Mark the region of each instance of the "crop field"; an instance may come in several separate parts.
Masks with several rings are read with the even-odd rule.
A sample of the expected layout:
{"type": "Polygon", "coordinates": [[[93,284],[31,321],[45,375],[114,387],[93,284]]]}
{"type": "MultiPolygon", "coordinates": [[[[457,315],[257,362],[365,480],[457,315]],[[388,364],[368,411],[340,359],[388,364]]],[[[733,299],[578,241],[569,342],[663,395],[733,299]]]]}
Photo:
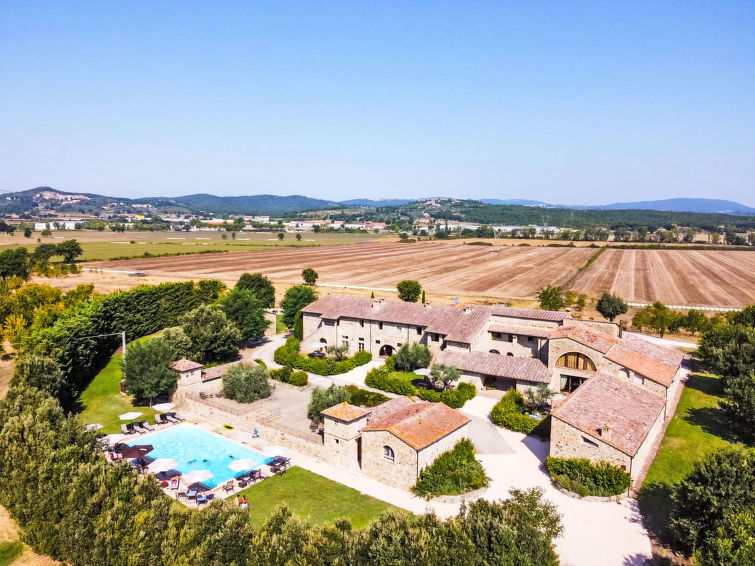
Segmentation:
{"type": "Polygon", "coordinates": [[[183,254],[204,253],[213,251],[224,252],[236,252],[286,247],[304,247],[343,244],[383,239],[387,236],[372,234],[340,233],[301,233],[302,238],[298,242],[294,233],[286,233],[282,242],[278,238],[276,232],[264,232],[238,233],[234,240],[229,232],[210,231],[188,232],[128,232],[122,233],[87,231],[54,231],[52,236],[42,238],[36,231],[31,238],[26,238],[20,233],[0,235],[0,250],[19,245],[32,249],[39,243],[58,243],[64,240],[75,239],[81,243],[84,253],[81,259],[88,261],[103,260],[126,257],[140,257],[147,253],[155,255],[166,254],[183,254]],[[224,234],[228,239],[221,239],[224,234]]]}
{"type": "Polygon", "coordinates": [[[561,284],[571,278],[595,250],[587,248],[560,248],[502,247],[499,252],[492,251],[491,247],[434,242],[408,243],[375,242],[301,249],[290,248],[244,253],[142,259],[88,263],[91,268],[141,272],[151,276],[176,277],[215,277],[232,281],[244,272],[262,272],[276,282],[301,283],[301,270],[312,266],[319,274],[318,284],[358,286],[393,289],[401,279],[418,279],[429,293],[448,295],[481,295],[493,297],[531,298],[547,283],[561,284]]]}
{"type": "MultiPolygon", "coordinates": [[[[124,280],[129,278],[127,272],[137,272],[155,280],[214,277],[233,283],[242,272],[262,272],[277,283],[301,283],[301,270],[309,266],[319,272],[318,285],[355,287],[392,290],[398,281],[408,278],[419,280],[429,294],[442,296],[483,297],[531,301],[540,289],[549,284],[562,285],[596,298],[606,291],[611,291],[632,302],[662,301],[666,304],[721,307],[741,307],[755,301],[755,252],[739,251],[660,250],[608,249],[585,271],[579,271],[596,250],[592,248],[503,246],[497,251],[488,246],[465,245],[453,242],[422,242],[405,244],[385,241],[373,241],[345,245],[301,248],[282,247],[251,252],[139,259],[89,263],[88,268],[120,271],[124,280]]],[[[124,287],[134,284],[124,281],[124,287]]]]}
{"type": "Polygon", "coordinates": [[[658,300],[670,305],[731,307],[741,307],[755,302],[755,252],[740,251],[658,250],[629,250],[607,249],[589,268],[578,276],[571,288],[595,297],[607,291],[619,295],[628,301],[648,303],[658,300]]]}

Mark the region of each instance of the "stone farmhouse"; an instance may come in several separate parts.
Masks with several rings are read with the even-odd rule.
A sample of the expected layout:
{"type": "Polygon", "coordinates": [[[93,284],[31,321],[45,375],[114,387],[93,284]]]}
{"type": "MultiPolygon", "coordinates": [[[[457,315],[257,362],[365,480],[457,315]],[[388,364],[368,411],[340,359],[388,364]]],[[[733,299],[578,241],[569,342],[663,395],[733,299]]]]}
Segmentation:
{"type": "Polygon", "coordinates": [[[572,318],[570,313],[509,308],[504,306],[473,306],[458,308],[421,304],[328,295],[302,309],[303,323],[302,349],[309,351],[335,344],[348,346],[350,351],[367,350],[375,356],[393,355],[402,344],[415,342],[427,345],[433,354],[433,363],[455,366],[462,371],[463,379],[479,387],[492,386],[503,390],[515,387],[520,390],[545,382],[555,391],[570,393],[597,371],[618,375],[665,397],[676,383],[683,354],[631,336],[620,337],[618,325],[572,318]]]}
{"type": "Polygon", "coordinates": [[[543,383],[566,396],[553,410],[551,450],[553,454],[585,457],[595,460],[607,459],[637,473],[668,411],[667,402],[672,400],[681,383],[683,353],[623,333],[616,324],[575,319],[569,313],[510,308],[503,306],[472,306],[460,308],[328,295],[303,308],[303,350],[322,349],[331,344],[346,344],[351,351],[366,350],[377,356],[393,355],[402,344],[415,342],[427,345],[433,354],[432,364],[443,364],[459,368],[465,381],[475,384],[478,389],[485,387],[525,390],[543,383]]]}
{"type": "Polygon", "coordinates": [[[330,461],[345,467],[359,466],[364,474],[388,484],[407,489],[415,485],[422,469],[431,465],[437,457],[453,448],[457,442],[468,437],[469,418],[444,404],[413,400],[406,397],[398,397],[370,409],[353,406],[345,402],[322,411],[324,423],[324,447],[330,461]]]}

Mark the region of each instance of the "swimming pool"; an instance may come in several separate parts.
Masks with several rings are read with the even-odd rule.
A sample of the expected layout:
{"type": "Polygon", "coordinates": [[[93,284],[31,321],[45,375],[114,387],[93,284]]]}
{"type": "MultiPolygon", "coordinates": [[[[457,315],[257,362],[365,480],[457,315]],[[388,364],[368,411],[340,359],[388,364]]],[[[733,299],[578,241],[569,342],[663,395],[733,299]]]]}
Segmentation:
{"type": "Polygon", "coordinates": [[[143,436],[128,443],[131,446],[141,444],[150,444],[155,448],[148,455],[151,459],[164,458],[173,459],[177,464],[175,469],[183,474],[197,470],[209,470],[213,475],[211,479],[201,482],[209,487],[215,487],[239,475],[242,472],[232,470],[227,466],[237,459],[250,459],[257,463],[252,469],[272,460],[255,451],[191,424],[184,423],[143,436]]]}

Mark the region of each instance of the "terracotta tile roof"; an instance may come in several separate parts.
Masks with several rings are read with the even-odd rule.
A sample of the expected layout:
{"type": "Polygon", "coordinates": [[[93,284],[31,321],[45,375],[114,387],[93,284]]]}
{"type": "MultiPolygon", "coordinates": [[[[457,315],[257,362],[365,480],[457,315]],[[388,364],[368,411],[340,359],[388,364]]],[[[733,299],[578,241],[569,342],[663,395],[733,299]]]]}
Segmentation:
{"type": "Polygon", "coordinates": [[[388,415],[415,404],[415,401],[405,396],[398,396],[372,408],[367,420],[367,426],[373,421],[377,421],[388,415]]]}
{"type": "Polygon", "coordinates": [[[344,401],[343,403],[333,406],[321,412],[321,415],[326,416],[348,423],[358,419],[370,413],[370,410],[360,407],[354,406],[344,401]]]}
{"type": "Polygon", "coordinates": [[[551,382],[552,372],[540,361],[533,358],[516,357],[484,352],[463,352],[447,349],[438,354],[434,362],[436,364],[442,364],[456,367],[460,370],[479,374],[533,382],[546,383],[551,382]]]}
{"type": "Polygon", "coordinates": [[[211,367],[202,370],[202,375],[201,377],[203,382],[209,381],[223,377],[231,367],[238,364],[238,362],[234,362],[211,367]]]}
{"type": "Polygon", "coordinates": [[[620,339],[584,327],[572,326],[567,326],[554,331],[550,335],[551,339],[568,338],[603,353],[607,359],[638,373],[664,386],[669,387],[684,357],[681,352],[651,343],[650,341],[628,335],[620,339]]]}
{"type": "Polygon", "coordinates": [[[591,330],[585,327],[573,326],[565,326],[550,333],[550,339],[558,339],[567,338],[605,354],[618,340],[606,334],[591,330]]]}
{"type": "Polygon", "coordinates": [[[544,328],[521,326],[516,326],[496,324],[491,324],[488,329],[489,332],[496,332],[508,334],[513,334],[545,338],[549,338],[553,330],[548,328],[544,328]]]}
{"type": "Polygon", "coordinates": [[[371,321],[410,325],[423,327],[425,331],[444,335],[448,340],[465,343],[469,343],[483,329],[490,319],[491,307],[475,306],[464,308],[428,305],[398,301],[389,301],[355,297],[344,297],[333,295],[326,295],[302,309],[302,312],[318,314],[323,319],[337,320],[343,318],[365,319],[371,321]]]}
{"type": "Polygon", "coordinates": [[[621,340],[608,351],[606,358],[632,370],[666,387],[670,386],[683,359],[683,353],[655,345],[645,340],[637,338],[621,340]]]}
{"type": "Polygon", "coordinates": [[[189,360],[185,358],[181,358],[171,364],[171,368],[180,372],[192,371],[203,367],[202,364],[189,360]]]}
{"type": "Polygon", "coordinates": [[[361,429],[363,433],[373,431],[388,431],[401,440],[416,450],[422,450],[470,422],[470,418],[442,403],[434,403],[422,401],[413,402],[409,405],[396,411],[385,414],[380,419],[371,418],[367,426],[361,429]]]}
{"type": "Polygon", "coordinates": [[[499,316],[536,320],[551,321],[562,321],[567,318],[570,318],[570,314],[565,312],[553,311],[548,311],[514,308],[497,305],[492,307],[492,311],[494,315],[499,316]]]}
{"type": "Polygon", "coordinates": [[[631,456],[635,456],[666,403],[664,398],[642,387],[604,373],[597,372],[551,412],[553,416],[577,428],[587,434],[631,456]],[[599,432],[607,424],[610,428],[610,435],[601,436],[599,432]]]}

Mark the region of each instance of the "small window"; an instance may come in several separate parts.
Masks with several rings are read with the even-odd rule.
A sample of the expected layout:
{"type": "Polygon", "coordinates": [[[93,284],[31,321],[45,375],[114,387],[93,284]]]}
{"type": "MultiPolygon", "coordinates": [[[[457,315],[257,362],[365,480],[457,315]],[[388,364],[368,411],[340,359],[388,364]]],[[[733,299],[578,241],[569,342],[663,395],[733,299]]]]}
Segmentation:
{"type": "Polygon", "coordinates": [[[392,448],[386,445],[383,448],[384,457],[390,461],[393,462],[395,461],[395,457],[394,452],[392,448]]]}
{"type": "Polygon", "coordinates": [[[531,336],[528,336],[527,339],[528,343],[532,343],[534,340],[535,339],[531,336]]]}
{"type": "Polygon", "coordinates": [[[379,340],[375,340],[376,345],[377,344],[379,344],[382,342],[379,340]]]}
{"type": "Polygon", "coordinates": [[[397,346],[399,349],[402,345],[402,343],[397,343],[397,346]]]}
{"type": "Polygon", "coordinates": [[[360,338],[358,344],[358,350],[360,351],[364,351],[365,347],[364,339],[360,338]]]}
{"type": "Polygon", "coordinates": [[[343,338],[342,336],[343,340],[348,340],[348,336],[343,336],[343,338]]]}
{"type": "Polygon", "coordinates": [[[318,341],[323,344],[327,344],[327,340],[324,338],[322,338],[318,341]]]}
{"type": "Polygon", "coordinates": [[[383,322],[378,322],[378,329],[382,330],[383,328],[383,322]]]}
{"type": "Polygon", "coordinates": [[[360,326],[363,327],[364,327],[364,319],[361,319],[360,322],[360,326]]]}
{"type": "Polygon", "coordinates": [[[336,444],[337,444],[341,443],[338,441],[340,440],[336,438],[334,439],[336,444]]]}
{"type": "Polygon", "coordinates": [[[582,443],[592,448],[598,448],[599,446],[597,443],[588,438],[584,436],[582,436],[582,443]]]}
{"type": "Polygon", "coordinates": [[[342,346],[347,348],[349,347],[349,343],[348,340],[343,340],[342,342],[342,346]]]}
{"type": "Polygon", "coordinates": [[[506,356],[510,356],[513,357],[513,353],[509,352],[507,352],[506,356]]]}
{"type": "Polygon", "coordinates": [[[416,333],[419,335],[423,334],[422,333],[422,327],[418,326],[416,328],[416,333]]]}

